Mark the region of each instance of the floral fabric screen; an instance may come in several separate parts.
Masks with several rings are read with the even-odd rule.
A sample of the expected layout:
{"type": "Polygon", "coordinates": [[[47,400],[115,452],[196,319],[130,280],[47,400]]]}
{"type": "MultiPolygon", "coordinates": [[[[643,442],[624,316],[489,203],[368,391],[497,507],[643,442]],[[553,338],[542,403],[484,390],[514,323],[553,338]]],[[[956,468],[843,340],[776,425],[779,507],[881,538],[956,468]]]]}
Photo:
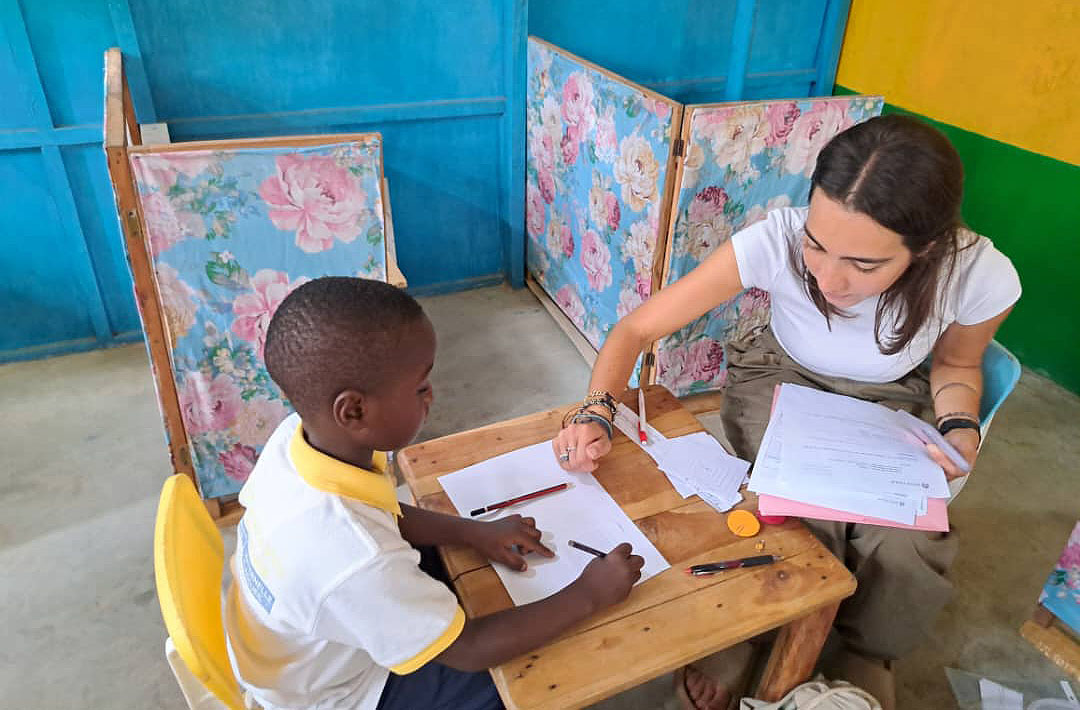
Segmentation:
{"type": "Polygon", "coordinates": [[[227,148],[131,152],[130,156],[163,313],[166,320],[172,366],[193,463],[204,499],[238,492],[272,430],[293,410],[268,375],[263,362],[264,339],[271,314],[292,288],[322,275],[352,275],[385,280],[386,266],[380,137],[372,135],[343,142],[303,147],[227,148]]]}
{"type": "MultiPolygon", "coordinates": [[[[687,107],[682,129],[686,146],[675,201],[672,236],[669,240],[663,282],[667,286],[689,272],[735,232],[763,218],[767,211],[778,207],[808,204],[810,179],[818,152],[833,136],[852,125],[881,113],[882,97],[855,96],[851,97],[773,101],[687,107]]],[[[726,381],[725,343],[741,339],[766,326],[769,318],[769,294],[753,288],[656,344],[657,381],[679,396],[720,389],[726,381]]]]}
{"type": "Polygon", "coordinates": [[[681,105],[622,79],[542,41],[531,37],[528,44],[526,229],[528,272],[595,348],[599,348],[615,323],[653,293],[653,270],[662,251],[662,234],[666,232],[666,199],[673,138],[681,115],[681,105]]]}
{"type": "Polygon", "coordinates": [[[1076,523],[1056,566],[1052,571],[1039,597],[1039,602],[1076,633],[1080,634],[1080,523],[1076,523]]]}

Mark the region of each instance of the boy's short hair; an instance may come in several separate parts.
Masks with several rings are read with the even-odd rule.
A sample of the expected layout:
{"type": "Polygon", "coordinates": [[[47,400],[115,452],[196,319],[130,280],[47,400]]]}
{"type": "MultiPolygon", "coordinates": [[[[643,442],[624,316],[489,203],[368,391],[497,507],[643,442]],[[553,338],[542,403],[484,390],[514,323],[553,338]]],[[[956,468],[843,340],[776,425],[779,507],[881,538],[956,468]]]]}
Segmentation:
{"type": "Polygon", "coordinates": [[[425,317],[421,305],[403,290],[380,281],[351,277],[323,277],[303,284],[290,293],[276,310],[267,329],[264,358],[268,373],[302,416],[330,405],[337,394],[346,389],[372,392],[392,374],[402,328],[425,317]]]}

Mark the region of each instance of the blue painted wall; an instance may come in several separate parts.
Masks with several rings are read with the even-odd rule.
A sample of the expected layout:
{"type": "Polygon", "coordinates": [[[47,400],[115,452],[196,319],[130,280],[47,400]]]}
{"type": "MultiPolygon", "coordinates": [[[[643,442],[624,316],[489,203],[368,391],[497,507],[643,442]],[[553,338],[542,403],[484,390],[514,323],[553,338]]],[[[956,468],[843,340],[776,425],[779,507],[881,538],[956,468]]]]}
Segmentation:
{"type": "Polygon", "coordinates": [[[848,0],[607,0],[587,4],[563,0],[475,0],[448,3],[431,0],[228,0],[0,0],[0,85],[9,88],[0,107],[0,182],[7,190],[0,211],[0,362],[138,339],[139,325],[101,148],[102,54],[108,46],[121,46],[139,121],[167,121],[173,140],[377,130],[385,137],[385,166],[391,189],[399,261],[415,293],[429,293],[507,280],[520,286],[524,275],[523,238],[525,36],[531,32],[684,102],[830,93],[848,0]]]}

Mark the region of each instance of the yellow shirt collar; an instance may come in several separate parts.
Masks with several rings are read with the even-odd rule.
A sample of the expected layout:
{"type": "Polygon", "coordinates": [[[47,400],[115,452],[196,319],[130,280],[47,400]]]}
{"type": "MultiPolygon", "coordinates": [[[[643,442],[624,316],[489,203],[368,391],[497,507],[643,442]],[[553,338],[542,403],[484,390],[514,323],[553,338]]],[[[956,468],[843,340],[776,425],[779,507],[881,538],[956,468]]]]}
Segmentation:
{"type": "Polygon", "coordinates": [[[299,475],[311,486],[322,491],[358,500],[398,516],[402,515],[393,480],[387,472],[387,455],[383,452],[373,451],[373,470],[368,470],[340,461],[313,448],[304,438],[302,424],[297,428],[290,444],[289,455],[299,475]]]}

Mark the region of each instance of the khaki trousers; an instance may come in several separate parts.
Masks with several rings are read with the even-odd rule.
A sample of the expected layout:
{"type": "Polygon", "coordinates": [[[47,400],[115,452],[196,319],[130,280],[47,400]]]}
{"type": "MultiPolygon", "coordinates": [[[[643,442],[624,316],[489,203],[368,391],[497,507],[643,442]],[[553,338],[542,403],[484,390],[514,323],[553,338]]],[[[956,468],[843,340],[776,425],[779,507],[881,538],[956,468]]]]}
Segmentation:
{"type": "MultiPolygon", "coordinates": [[[[957,533],[929,533],[869,525],[806,519],[805,524],[850,570],[859,584],[855,593],[841,604],[834,627],[850,649],[863,655],[890,660],[904,656],[928,636],[934,622],[951,595],[953,585],[946,576],[958,549],[957,533]]],[[[927,376],[919,369],[892,383],[876,384],[819,375],[797,364],[782,348],[769,329],[750,339],[727,345],[728,375],[721,414],[724,431],[732,450],[743,459],[753,461],[768,421],[775,384],[793,383],[874,402],[932,420],[933,412],[927,376]]]]}

